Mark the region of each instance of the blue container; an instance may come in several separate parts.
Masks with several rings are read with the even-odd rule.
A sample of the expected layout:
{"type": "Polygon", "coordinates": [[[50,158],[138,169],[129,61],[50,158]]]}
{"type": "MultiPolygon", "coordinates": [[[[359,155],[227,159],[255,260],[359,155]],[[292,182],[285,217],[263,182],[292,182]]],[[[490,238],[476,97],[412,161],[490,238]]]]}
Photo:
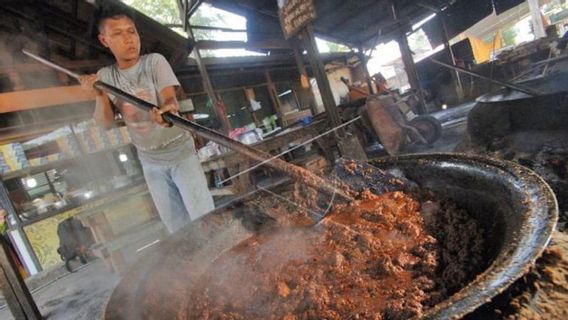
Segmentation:
{"type": "Polygon", "coordinates": [[[313,121],[313,117],[311,116],[307,116],[301,119],[300,120],[300,121],[304,127],[310,125],[313,121]]]}

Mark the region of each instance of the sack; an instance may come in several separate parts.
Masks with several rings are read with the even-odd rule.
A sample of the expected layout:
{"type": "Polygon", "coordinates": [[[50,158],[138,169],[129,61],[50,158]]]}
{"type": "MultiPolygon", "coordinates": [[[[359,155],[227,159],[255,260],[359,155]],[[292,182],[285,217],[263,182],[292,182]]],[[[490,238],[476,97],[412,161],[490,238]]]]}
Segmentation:
{"type": "Polygon", "coordinates": [[[92,244],[94,244],[94,238],[90,229],[90,228],[83,226],[81,222],[77,219],[72,217],[67,219],[66,219],[58,224],[57,232],[59,239],[60,245],[57,251],[63,261],[65,261],[66,268],[71,272],[70,261],[78,257],[84,265],[87,261],[87,253],[92,244]]]}

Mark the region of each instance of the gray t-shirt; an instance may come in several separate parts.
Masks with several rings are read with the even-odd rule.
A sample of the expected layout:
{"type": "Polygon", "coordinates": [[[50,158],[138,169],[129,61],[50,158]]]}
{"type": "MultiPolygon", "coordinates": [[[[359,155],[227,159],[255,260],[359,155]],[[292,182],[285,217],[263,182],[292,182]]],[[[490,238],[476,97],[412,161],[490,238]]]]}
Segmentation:
{"type": "MultiPolygon", "coordinates": [[[[166,163],[178,159],[189,152],[196,153],[192,140],[187,132],[178,128],[163,128],[151,120],[149,113],[138,108],[113,95],[108,95],[112,102],[123,116],[133,143],[136,147],[142,160],[158,163],[166,163]]],[[[101,81],[116,87],[155,105],[161,105],[159,93],[163,89],[169,86],[179,86],[179,82],[167,60],[160,54],[153,53],[141,56],[137,64],[127,69],[119,69],[116,64],[100,69],[97,74],[101,81]]]]}

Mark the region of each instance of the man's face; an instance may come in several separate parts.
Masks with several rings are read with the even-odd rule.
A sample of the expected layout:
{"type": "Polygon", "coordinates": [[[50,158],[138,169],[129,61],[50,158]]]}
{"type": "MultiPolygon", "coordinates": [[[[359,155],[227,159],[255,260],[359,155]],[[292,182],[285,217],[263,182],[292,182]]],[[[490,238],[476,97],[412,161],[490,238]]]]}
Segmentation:
{"type": "Polygon", "coordinates": [[[140,39],[134,22],[129,18],[125,16],[120,16],[116,18],[109,18],[104,20],[100,30],[99,39],[104,46],[110,49],[117,60],[127,61],[139,59],[140,51],[140,39]]]}

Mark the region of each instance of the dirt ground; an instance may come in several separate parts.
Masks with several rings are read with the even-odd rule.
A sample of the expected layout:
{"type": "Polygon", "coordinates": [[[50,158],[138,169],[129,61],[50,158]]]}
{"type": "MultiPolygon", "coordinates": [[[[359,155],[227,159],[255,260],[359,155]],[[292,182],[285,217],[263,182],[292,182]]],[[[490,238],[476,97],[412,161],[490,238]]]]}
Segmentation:
{"type": "MultiPolygon", "coordinates": [[[[118,284],[120,277],[115,273],[110,272],[102,260],[95,260],[79,270],[73,273],[69,273],[65,276],[49,284],[33,290],[32,295],[44,319],[71,320],[84,320],[101,319],[106,303],[114,287],[118,284]]],[[[0,319],[5,320],[9,320],[14,319],[9,309],[4,305],[0,310],[0,319]]]]}
{"type": "Polygon", "coordinates": [[[552,244],[539,260],[536,266],[530,274],[525,277],[528,289],[525,293],[517,297],[511,301],[512,306],[518,308],[517,315],[508,318],[526,318],[535,319],[539,318],[558,319],[568,319],[568,234],[556,232],[554,235],[552,244]]]}
{"type": "Polygon", "coordinates": [[[487,304],[465,318],[468,319],[568,319],[568,234],[556,231],[553,235],[551,243],[542,256],[538,260],[530,272],[516,282],[502,294],[493,299],[491,303],[487,304]]]}

